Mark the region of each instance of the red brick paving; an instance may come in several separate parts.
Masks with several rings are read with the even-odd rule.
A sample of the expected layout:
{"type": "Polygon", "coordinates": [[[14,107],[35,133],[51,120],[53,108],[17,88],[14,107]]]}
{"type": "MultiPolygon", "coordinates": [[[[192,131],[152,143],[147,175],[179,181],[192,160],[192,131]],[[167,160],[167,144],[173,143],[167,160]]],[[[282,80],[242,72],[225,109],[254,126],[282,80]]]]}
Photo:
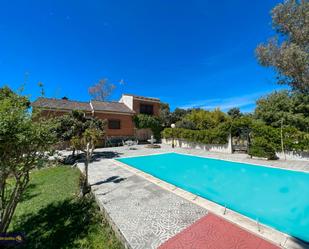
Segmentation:
{"type": "Polygon", "coordinates": [[[159,247],[159,249],[279,249],[281,248],[243,229],[238,226],[223,219],[213,214],[209,213],[209,214],[200,219],[189,227],[173,237],[159,247]]]}

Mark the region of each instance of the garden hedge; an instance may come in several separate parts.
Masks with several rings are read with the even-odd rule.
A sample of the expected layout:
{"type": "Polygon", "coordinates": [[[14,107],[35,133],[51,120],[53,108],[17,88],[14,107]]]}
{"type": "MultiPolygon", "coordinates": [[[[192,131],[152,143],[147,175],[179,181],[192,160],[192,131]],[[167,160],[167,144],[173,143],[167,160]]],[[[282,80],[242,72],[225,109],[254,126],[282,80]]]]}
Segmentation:
{"type": "Polygon", "coordinates": [[[205,130],[192,130],[181,128],[167,128],[163,130],[162,135],[165,139],[172,138],[172,137],[182,139],[193,142],[197,142],[207,144],[226,144],[228,141],[228,137],[229,131],[226,127],[222,126],[218,126],[218,128],[211,129],[205,130]]]}
{"type": "MultiPolygon", "coordinates": [[[[204,130],[193,130],[181,128],[167,128],[162,131],[162,136],[167,139],[172,137],[188,141],[209,144],[226,144],[228,141],[228,136],[232,131],[232,134],[239,128],[247,127],[250,131],[249,135],[250,139],[249,155],[271,159],[276,159],[276,151],[281,151],[281,132],[280,128],[276,128],[266,125],[262,122],[254,120],[254,121],[247,119],[232,123],[228,122],[221,124],[215,128],[204,130]]],[[[282,131],[284,147],[285,151],[309,151],[309,133],[302,132],[292,127],[284,127],[282,131]]]]}

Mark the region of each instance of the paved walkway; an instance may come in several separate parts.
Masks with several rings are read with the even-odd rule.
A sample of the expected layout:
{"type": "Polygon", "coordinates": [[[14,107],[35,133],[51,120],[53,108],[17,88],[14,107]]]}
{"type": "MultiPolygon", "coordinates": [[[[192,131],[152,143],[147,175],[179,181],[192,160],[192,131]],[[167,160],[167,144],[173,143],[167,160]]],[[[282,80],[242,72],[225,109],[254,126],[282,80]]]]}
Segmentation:
{"type": "MultiPolygon", "coordinates": [[[[118,157],[122,157],[144,155],[159,153],[176,152],[229,160],[259,164],[304,171],[309,171],[309,162],[297,161],[269,161],[253,160],[244,155],[236,154],[231,155],[218,153],[212,153],[198,150],[177,148],[173,149],[169,146],[163,144],[161,149],[148,149],[141,145],[137,145],[135,150],[130,150],[124,147],[117,147],[100,149],[96,150],[95,161],[89,165],[89,181],[92,186],[92,190],[100,207],[118,232],[119,235],[128,248],[145,249],[156,248],[186,228],[190,226],[209,212],[201,205],[196,205],[203,201],[198,197],[193,201],[182,194],[183,198],[178,195],[180,189],[172,189],[166,190],[172,186],[169,186],[165,189],[158,186],[154,180],[137,174],[133,171],[128,170],[111,160],[118,157]]],[[[290,240],[285,244],[285,248],[302,249],[307,247],[293,242],[290,240]]],[[[84,165],[81,163],[77,166],[82,169],[84,165]]]]}
{"type": "Polygon", "coordinates": [[[137,249],[154,249],[168,239],[172,237],[187,227],[206,214],[206,210],[178,196],[163,189],[141,177],[138,176],[115,165],[109,160],[93,162],[89,168],[89,181],[92,186],[92,190],[99,204],[104,210],[109,219],[113,222],[119,231],[124,243],[130,248],[137,249]]]}

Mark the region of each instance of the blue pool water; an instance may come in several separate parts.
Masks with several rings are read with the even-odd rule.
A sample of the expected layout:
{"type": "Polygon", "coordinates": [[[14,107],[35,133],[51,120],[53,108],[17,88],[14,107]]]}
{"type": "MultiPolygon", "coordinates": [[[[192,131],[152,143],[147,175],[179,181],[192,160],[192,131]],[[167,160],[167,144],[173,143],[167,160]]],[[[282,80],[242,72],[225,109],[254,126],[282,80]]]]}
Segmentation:
{"type": "Polygon", "coordinates": [[[303,240],[309,243],[309,174],[300,172],[257,166],[249,164],[232,162],[173,153],[117,159],[119,161],[143,171],[188,191],[220,204],[251,218],[265,224],[303,240]]]}

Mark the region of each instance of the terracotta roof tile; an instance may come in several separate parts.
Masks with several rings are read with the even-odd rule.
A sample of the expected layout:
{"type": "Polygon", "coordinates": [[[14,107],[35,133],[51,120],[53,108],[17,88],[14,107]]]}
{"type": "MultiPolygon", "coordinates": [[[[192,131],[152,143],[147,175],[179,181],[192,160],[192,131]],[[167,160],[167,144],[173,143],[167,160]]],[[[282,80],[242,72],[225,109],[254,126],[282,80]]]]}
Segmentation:
{"type": "Polygon", "coordinates": [[[91,107],[89,103],[89,102],[74,101],[70,100],[63,99],[49,98],[39,97],[36,101],[32,102],[32,106],[35,107],[46,108],[64,110],[75,110],[88,111],[92,111],[91,107]]]}
{"type": "Polygon", "coordinates": [[[114,112],[125,113],[134,114],[135,112],[125,105],[125,104],[117,102],[107,102],[92,100],[91,103],[93,107],[94,111],[99,111],[114,112]]]}
{"type": "Polygon", "coordinates": [[[32,106],[35,107],[51,109],[62,110],[76,110],[87,111],[91,112],[93,107],[94,112],[95,111],[104,112],[113,112],[130,114],[134,114],[135,112],[125,105],[125,104],[117,102],[107,102],[92,100],[91,103],[87,102],[75,101],[63,99],[49,98],[45,98],[41,97],[36,100],[36,101],[32,102],[32,106]]]}

